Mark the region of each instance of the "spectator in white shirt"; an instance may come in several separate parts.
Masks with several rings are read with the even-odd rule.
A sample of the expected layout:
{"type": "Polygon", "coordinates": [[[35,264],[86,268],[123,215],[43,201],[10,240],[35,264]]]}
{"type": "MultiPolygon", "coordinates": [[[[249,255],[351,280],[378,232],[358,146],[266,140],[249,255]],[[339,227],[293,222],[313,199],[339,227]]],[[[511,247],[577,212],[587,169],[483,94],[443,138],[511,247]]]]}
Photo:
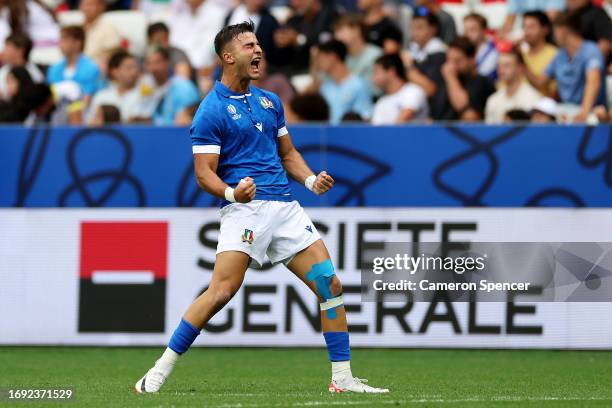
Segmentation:
{"type": "Polygon", "coordinates": [[[480,75],[488,77],[494,80],[497,74],[496,71],[499,54],[494,41],[487,37],[487,32],[488,26],[487,19],[482,15],[475,13],[470,13],[464,17],[464,34],[477,49],[476,54],[476,60],[477,70],[480,75]]]}
{"type": "Polygon", "coordinates": [[[396,54],[382,56],[377,59],[374,65],[373,81],[385,94],[375,103],[372,119],[372,123],[376,125],[389,125],[409,122],[414,121],[423,121],[427,119],[428,115],[428,103],[426,95],[423,89],[417,85],[408,82],[406,72],[401,58],[396,54]]]}
{"type": "Polygon", "coordinates": [[[496,124],[503,123],[505,113],[512,110],[520,109],[527,112],[531,111],[535,103],[539,101],[541,97],[540,93],[526,81],[525,76],[526,67],[521,53],[518,50],[514,49],[500,55],[498,67],[499,78],[501,83],[501,88],[490,96],[487,101],[485,109],[485,119],[488,124],[496,124]]]}
{"type": "Polygon", "coordinates": [[[0,0],[0,51],[1,53],[6,39],[11,33],[26,33],[31,39],[35,47],[56,47],[59,41],[59,27],[52,11],[40,0],[0,0]]]}
{"type": "Polygon", "coordinates": [[[226,14],[226,10],[210,0],[184,0],[188,7],[171,15],[169,20],[170,24],[170,44],[186,52],[192,65],[200,72],[200,76],[205,75],[210,75],[217,62],[217,57],[214,50],[214,39],[216,35],[222,28],[226,14]]]}
{"type": "Polygon", "coordinates": [[[44,76],[38,67],[34,64],[28,61],[30,52],[32,48],[32,42],[26,34],[13,34],[6,38],[3,56],[3,61],[4,65],[0,68],[0,99],[8,99],[7,94],[7,75],[13,67],[24,67],[28,72],[33,82],[36,83],[44,81],[44,76]]]}
{"type": "Polygon", "coordinates": [[[147,99],[153,96],[142,91],[138,84],[140,73],[140,68],[134,56],[122,50],[117,52],[111,56],[108,65],[108,70],[109,76],[112,81],[111,85],[95,94],[89,108],[89,112],[87,118],[87,123],[94,122],[97,109],[102,105],[113,105],[119,108],[121,115],[121,121],[124,123],[141,120],[144,115],[147,99]]]}

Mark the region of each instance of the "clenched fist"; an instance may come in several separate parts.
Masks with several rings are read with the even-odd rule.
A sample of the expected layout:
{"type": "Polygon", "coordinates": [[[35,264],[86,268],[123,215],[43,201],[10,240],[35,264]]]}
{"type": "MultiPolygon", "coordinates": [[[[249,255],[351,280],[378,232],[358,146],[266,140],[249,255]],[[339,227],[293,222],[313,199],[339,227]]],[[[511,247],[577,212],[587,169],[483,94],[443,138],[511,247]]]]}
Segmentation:
{"type": "Polygon", "coordinates": [[[234,196],[237,202],[243,203],[247,203],[251,201],[255,198],[256,192],[256,185],[254,181],[251,177],[246,177],[242,179],[234,190],[234,196]]]}
{"type": "Polygon", "coordinates": [[[312,191],[317,195],[321,195],[325,193],[330,190],[334,186],[334,182],[333,178],[324,171],[321,171],[317,176],[313,185],[312,191]]]}

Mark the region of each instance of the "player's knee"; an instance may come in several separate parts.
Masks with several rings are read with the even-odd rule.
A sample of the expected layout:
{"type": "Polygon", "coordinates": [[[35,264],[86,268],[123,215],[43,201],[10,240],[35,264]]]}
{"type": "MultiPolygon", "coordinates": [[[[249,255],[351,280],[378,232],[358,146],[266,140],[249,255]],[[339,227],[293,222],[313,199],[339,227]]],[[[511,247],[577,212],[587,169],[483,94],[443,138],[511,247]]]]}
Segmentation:
{"type": "Polygon", "coordinates": [[[342,292],[342,285],[340,281],[337,276],[334,276],[332,280],[330,282],[330,291],[333,296],[337,296],[341,294],[342,292]]]}

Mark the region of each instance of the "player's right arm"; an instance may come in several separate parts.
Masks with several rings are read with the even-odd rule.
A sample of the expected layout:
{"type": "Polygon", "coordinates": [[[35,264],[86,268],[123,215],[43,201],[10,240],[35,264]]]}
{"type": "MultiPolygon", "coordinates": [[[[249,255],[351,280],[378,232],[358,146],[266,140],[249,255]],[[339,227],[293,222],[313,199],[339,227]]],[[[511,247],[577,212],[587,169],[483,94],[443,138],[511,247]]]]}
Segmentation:
{"type": "MultiPolygon", "coordinates": [[[[225,199],[227,198],[226,193],[227,188],[231,187],[220,179],[216,172],[218,164],[219,155],[212,153],[199,153],[193,155],[196,179],[199,186],[210,194],[225,199]]],[[[256,186],[252,178],[246,177],[234,188],[233,195],[236,202],[247,203],[254,199],[256,191],[256,186]]]]}

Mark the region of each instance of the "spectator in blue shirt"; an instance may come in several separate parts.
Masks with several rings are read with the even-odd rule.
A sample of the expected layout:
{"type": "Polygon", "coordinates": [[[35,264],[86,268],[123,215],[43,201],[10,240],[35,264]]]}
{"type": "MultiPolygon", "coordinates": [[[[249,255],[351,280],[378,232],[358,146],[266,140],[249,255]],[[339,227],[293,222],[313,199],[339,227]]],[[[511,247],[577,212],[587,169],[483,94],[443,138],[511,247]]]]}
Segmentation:
{"type": "Polygon", "coordinates": [[[341,42],[336,40],[332,40],[319,45],[317,60],[318,69],[322,72],[324,78],[320,86],[320,92],[329,106],[330,110],[330,123],[337,124],[341,122],[342,118],[346,113],[353,112],[359,114],[363,120],[368,120],[372,112],[372,97],[370,92],[368,83],[361,78],[352,74],[345,63],[347,52],[347,47],[341,42]]]}
{"type": "Polygon", "coordinates": [[[603,57],[597,45],[593,42],[584,40],[581,33],[581,26],[580,17],[577,13],[561,14],[554,23],[554,35],[557,43],[560,47],[559,51],[538,82],[543,85],[553,79],[557,81],[557,86],[560,98],[563,103],[576,105],[580,106],[579,113],[573,118],[573,122],[584,122],[596,105],[605,105],[605,84],[603,80],[604,66],[605,68],[603,57]]]}
{"type": "Polygon", "coordinates": [[[71,81],[76,82],[86,98],[90,99],[103,85],[103,76],[100,69],[94,61],[83,54],[85,39],[85,34],[83,28],[76,26],[69,26],[61,28],[60,48],[65,58],[50,67],[47,73],[47,82],[50,84],[55,84],[66,81],[71,81]]]}
{"type": "Polygon", "coordinates": [[[149,105],[149,112],[144,112],[145,116],[151,116],[155,125],[174,125],[177,113],[189,106],[199,101],[199,93],[197,88],[191,80],[178,75],[172,75],[171,68],[171,59],[169,49],[161,47],[154,47],[148,50],[145,59],[145,70],[147,74],[143,79],[141,85],[141,89],[148,87],[151,89],[151,96],[146,103],[149,105]]]}

